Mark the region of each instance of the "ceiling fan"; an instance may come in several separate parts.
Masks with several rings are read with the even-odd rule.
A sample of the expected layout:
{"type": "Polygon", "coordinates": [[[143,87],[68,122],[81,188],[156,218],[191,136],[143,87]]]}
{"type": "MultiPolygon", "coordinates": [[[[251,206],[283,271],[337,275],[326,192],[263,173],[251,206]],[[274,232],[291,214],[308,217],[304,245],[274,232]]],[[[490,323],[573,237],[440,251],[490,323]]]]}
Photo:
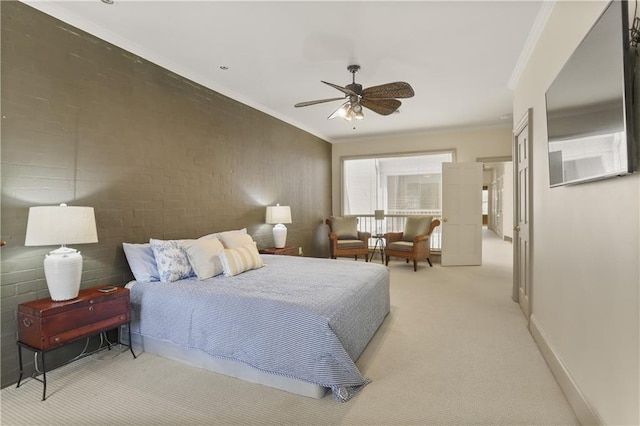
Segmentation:
{"type": "Polygon", "coordinates": [[[362,85],[355,83],[355,73],[360,69],[360,65],[350,65],[346,68],[352,73],[352,83],[343,87],[322,80],[322,82],[344,93],[344,97],[339,97],[319,100],[303,102],[295,104],[295,107],[302,107],[339,100],[347,100],[327,118],[330,119],[341,117],[348,121],[355,119],[359,120],[364,118],[363,107],[367,108],[381,115],[389,115],[396,111],[401,105],[401,101],[395,98],[409,98],[414,96],[414,91],[410,84],[403,82],[394,82],[371,87],[363,89],[362,85]]]}

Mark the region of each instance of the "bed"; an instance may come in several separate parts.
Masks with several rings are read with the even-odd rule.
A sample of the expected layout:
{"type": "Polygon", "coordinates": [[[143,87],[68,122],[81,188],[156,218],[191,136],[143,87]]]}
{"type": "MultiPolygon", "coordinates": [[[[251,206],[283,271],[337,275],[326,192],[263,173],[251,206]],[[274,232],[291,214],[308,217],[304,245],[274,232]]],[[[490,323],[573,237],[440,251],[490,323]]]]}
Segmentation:
{"type": "Polygon", "coordinates": [[[135,348],[245,380],[316,398],[323,397],[329,389],[336,400],[344,402],[351,398],[370,381],[359,372],[355,362],[389,312],[389,273],[386,267],[372,263],[287,256],[261,255],[265,266],[230,277],[221,275],[201,280],[195,277],[169,282],[132,282],[127,285],[131,293],[132,319],[131,325],[132,341],[135,348]]]}

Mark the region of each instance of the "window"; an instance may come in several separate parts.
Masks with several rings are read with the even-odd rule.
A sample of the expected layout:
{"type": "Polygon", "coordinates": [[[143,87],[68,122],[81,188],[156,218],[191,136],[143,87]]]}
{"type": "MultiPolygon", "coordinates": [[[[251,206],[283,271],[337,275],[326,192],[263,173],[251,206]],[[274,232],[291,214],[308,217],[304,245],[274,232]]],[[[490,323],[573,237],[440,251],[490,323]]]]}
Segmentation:
{"type": "Polygon", "coordinates": [[[370,215],[377,209],[383,209],[389,215],[407,215],[424,214],[439,215],[441,211],[441,198],[442,162],[453,162],[453,152],[403,156],[343,160],[343,209],[345,215],[370,215]]]}

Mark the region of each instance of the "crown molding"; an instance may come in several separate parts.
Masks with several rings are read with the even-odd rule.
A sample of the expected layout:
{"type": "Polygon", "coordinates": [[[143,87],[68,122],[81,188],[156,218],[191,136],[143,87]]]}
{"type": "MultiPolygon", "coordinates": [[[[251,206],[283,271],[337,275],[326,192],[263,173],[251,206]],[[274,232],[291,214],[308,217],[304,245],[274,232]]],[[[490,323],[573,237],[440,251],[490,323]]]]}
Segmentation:
{"type": "Polygon", "coordinates": [[[529,59],[547,22],[552,10],[556,4],[556,0],[551,0],[547,1],[543,1],[540,9],[523,48],[516,64],[513,70],[507,86],[510,90],[514,90],[518,82],[523,70],[529,59]]]}

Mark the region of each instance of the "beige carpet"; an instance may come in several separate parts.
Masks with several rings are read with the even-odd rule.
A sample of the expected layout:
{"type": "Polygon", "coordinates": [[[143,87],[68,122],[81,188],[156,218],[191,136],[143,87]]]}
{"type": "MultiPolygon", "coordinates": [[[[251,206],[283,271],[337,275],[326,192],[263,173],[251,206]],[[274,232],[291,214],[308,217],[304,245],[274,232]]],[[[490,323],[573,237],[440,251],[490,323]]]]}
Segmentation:
{"type": "Polygon", "coordinates": [[[127,351],[117,355],[107,351],[56,370],[48,375],[48,400],[40,402],[42,384],[30,379],[18,389],[12,386],[1,391],[1,423],[5,425],[66,424],[191,424],[428,425],[432,424],[537,425],[577,424],[575,417],[528,332],[518,305],[511,301],[511,246],[488,232],[484,239],[484,266],[445,268],[436,263],[432,269],[422,263],[417,272],[400,260],[390,263],[392,311],[357,363],[363,373],[374,381],[348,403],[338,403],[329,396],[321,400],[310,399],[193,368],[149,354],[142,354],[134,361],[127,351]]]}

